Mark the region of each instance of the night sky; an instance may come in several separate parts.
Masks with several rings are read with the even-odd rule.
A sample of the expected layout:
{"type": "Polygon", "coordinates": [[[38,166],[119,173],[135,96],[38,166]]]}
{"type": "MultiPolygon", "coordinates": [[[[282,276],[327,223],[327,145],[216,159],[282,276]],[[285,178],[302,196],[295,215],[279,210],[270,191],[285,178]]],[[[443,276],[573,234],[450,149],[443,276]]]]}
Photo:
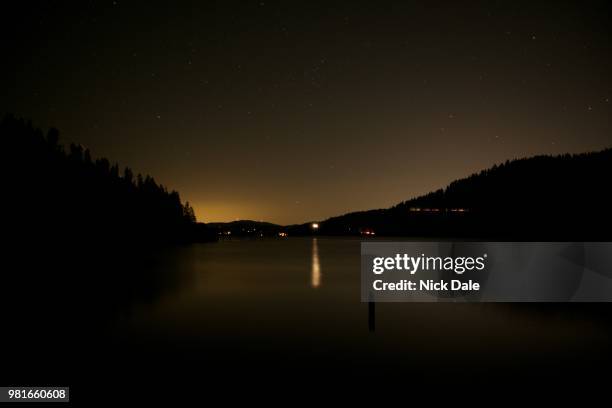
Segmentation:
{"type": "Polygon", "coordinates": [[[64,142],[76,141],[91,149],[94,156],[106,156],[175,189],[193,205],[200,221],[260,220],[289,224],[321,219],[355,210],[387,207],[507,159],[545,153],[574,153],[611,147],[612,52],[610,7],[605,2],[419,2],[350,2],[329,4],[309,2],[170,2],[162,3],[117,1],[27,2],[1,10],[2,82],[0,110],[31,119],[36,126],[59,128],[64,142]]]}

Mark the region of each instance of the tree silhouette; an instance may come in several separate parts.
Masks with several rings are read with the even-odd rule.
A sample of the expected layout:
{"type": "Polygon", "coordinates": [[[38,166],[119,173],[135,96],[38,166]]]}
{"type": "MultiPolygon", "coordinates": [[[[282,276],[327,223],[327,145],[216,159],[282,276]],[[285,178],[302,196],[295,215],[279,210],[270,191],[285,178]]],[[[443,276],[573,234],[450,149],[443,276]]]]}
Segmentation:
{"type": "MultiPolygon", "coordinates": [[[[0,135],[4,147],[3,160],[6,167],[4,175],[15,189],[23,205],[15,209],[22,223],[16,228],[44,233],[61,232],[64,238],[81,242],[93,241],[106,244],[125,240],[134,245],[153,243],[169,243],[188,242],[194,239],[196,218],[192,207],[187,203],[183,204],[177,192],[168,190],[151,176],[138,174],[135,183],[132,170],[127,167],[121,171],[117,163],[111,164],[107,158],[93,159],[89,150],[78,144],[70,144],[66,153],[59,143],[59,132],[53,128],[48,131],[45,137],[28,122],[7,115],[0,122],[0,135]]],[[[198,233],[202,234],[203,228],[197,228],[198,233]]]]}

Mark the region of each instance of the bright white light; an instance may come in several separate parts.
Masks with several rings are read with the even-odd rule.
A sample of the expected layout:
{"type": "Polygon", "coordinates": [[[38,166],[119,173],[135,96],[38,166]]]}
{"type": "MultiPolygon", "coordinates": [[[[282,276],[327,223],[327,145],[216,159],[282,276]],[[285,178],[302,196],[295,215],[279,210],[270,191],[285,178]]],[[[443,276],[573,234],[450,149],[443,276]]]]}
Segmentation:
{"type": "Polygon", "coordinates": [[[319,228],[319,224],[317,223],[312,223],[312,225],[311,225],[314,230],[315,228],[315,230],[319,228]]]}

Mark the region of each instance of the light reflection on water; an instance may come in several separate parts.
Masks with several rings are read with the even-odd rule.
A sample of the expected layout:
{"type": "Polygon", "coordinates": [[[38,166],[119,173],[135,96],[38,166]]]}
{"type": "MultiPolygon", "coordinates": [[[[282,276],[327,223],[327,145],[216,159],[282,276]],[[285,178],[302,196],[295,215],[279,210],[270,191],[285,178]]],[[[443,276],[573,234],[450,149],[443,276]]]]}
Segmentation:
{"type": "Polygon", "coordinates": [[[312,253],[311,276],[311,286],[314,288],[318,288],[321,284],[321,271],[319,258],[317,238],[313,238],[312,243],[312,253]]]}

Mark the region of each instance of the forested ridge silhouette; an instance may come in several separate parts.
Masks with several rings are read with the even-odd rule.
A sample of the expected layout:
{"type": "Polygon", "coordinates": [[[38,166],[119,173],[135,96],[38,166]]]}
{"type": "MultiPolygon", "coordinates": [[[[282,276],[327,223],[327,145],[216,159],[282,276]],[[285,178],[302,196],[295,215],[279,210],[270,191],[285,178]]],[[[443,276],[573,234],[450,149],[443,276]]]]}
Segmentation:
{"type": "MultiPolygon", "coordinates": [[[[612,148],[596,152],[553,156],[545,155],[508,161],[451,183],[445,188],[400,203],[390,208],[349,213],[319,222],[318,234],[331,235],[362,235],[373,231],[376,235],[453,238],[462,239],[492,239],[526,241],[533,240],[568,241],[577,240],[608,240],[612,238],[612,199],[608,179],[612,171],[612,148]]],[[[308,223],[284,228],[293,235],[313,233],[308,223]]]]}
{"type": "Polygon", "coordinates": [[[88,148],[72,143],[65,149],[59,142],[59,132],[52,128],[45,134],[28,122],[6,115],[0,122],[0,135],[4,148],[3,161],[7,168],[4,174],[20,201],[15,210],[24,214],[18,220],[23,233],[28,234],[35,230],[56,240],[61,232],[62,239],[102,241],[111,240],[115,243],[122,241],[137,244],[189,242],[195,238],[196,222],[194,211],[188,202],[182,203],[178,192],[168,190],[148,175],[135,174],[128,166],[123,169],[105,158],[93,158],[88,148]]]}

